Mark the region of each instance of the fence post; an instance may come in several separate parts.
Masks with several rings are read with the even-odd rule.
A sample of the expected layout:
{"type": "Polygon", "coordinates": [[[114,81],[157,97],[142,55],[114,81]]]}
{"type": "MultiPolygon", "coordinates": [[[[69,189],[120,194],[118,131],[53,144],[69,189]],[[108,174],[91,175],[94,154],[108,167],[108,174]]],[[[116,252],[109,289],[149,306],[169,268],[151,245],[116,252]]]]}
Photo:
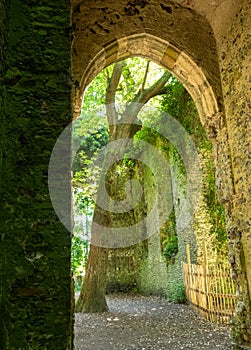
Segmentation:
{"type": "Polygon", "coordinates": [[[186,246],[187,257],[188,273],[188,280],[189,284],[186,289],[187,291],[187,296],[189,300],[190,303],[192,300],[192,298],[190,290],[192,283],[192,279],[191,262],[190,246],[188,243],[186,246]]]}
{"type": "Polygon", "coordinates": [[[191,258],[190,249],[190,245],[188,244],[186,245],[187,257],[187,262],[190,268],[191,262],[191,258]]]}
{"type": "Polygon", "coordinates": [[[203,244],[203,248],[204,262],[204,290],[205,294],[206,310],[208,310],[208,318],[211,322],[211,311],[209,299],[210,298],[209,294],[208,271],[208,267],[207,250],[206,243],[204,240],[203,244]]]}

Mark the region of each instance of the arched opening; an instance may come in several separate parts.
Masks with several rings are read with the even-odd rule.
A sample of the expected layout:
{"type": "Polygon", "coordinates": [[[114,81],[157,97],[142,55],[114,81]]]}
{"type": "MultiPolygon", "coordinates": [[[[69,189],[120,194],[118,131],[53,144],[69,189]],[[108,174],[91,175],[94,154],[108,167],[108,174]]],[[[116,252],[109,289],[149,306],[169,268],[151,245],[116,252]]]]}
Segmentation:
{"type": "MultiPolygon", "coordinates": [[[[169,163],[170,161],[170,157],[172,157],[172,173],[173,171],[172,177],[173,177],[171,181],[173,182],[172,189],[171,191],[173,194],[175,204],[175,208],[173,208],[173,218],[169,220],[170,222],[173,226],[177,223],[177,227],[179,231],[178,235],[182,234],[181,231],[184,230],[185,226],[186,226],[184,222],[189,216],[188,214],[189,210],[195,210],[191,208],[189,209],[189,203],[186,204],[186,209],[184,209],[185,205],[186,197],[189,197],[190,202],[192,202],[192,194],[188,192],[185,188],[185,185],[181,186],[181,180],[179,180],[179,185],[177,181],[177,175],[178,177],[177,171],[182,174],[182,166],[180,166],[180,169],[176,169],[177,167],[177,163],[174,167],[174,154],[170,155],[169,153],[169,163]],[[178,190],[176,188],[180,187],[178,190]],[[184,195],[183,191],[184,193],[185,191],[185,196],[184,195]]],[[[210,184],[210,186],[208,182],[207,187],[211,186],[211,189],[207,188],[207,194],[208,199],[210,202],[209,206],[212,208],[213,205],[215,210],[216,211],[212,214],[215,215],[217,209],[218,211],[223,210],[219,207],[215,208],[216,204],[216,201],[214,204],[211,202],[214,202],[216,197],[215,193],[214,182],[215,176],[213,168],[213,158],[211,152],[211,146],[209,142],[204,135],[204,131],[197,117],[197,113],[194,113],[193,106],[192,108],[194,120],[195,119],[197,120],[193,122],[193,126],[190,125],[192,124],[187,123],[187,126],[190,130],[190,134],[191,132],[192,126],[196,131],[197,129],[197,147],[201,148],[200,151],[200,156],[205,160],[202,160],[206,163],[207,161],[207,169],[208,170],[204,169],[205,175],[204,173],[204,177],[207,177],[210,184]],[[200,147],[199,146],[199,144],[204,145],[200,147]],[[203,154],[202,153],[202,147],[203,149],[204,147],[203,154]],[[209,173],[209,169],[210,167],[210,171],[209,173]],[[209,190],[210,192],[209,194],[208,192],[209,190]]],[[[175,237],[175,235],[170,235],[173,240],[173,241],[168,242],[167,238],[169,238],[170,237],[166,237],[164,232],[164,228],[162,229],[163,233],[162,241],[166,241],[165,242],[161,242],[165,245],[165,254],[170,257],[171,257],[175,256],[177,252],[173,253],[172,249],[175,250],[178,246],[178,245],[183,248],[179,249],[184,251],[180,255],[180,261],[176,264],[179,265],[178,270],[180,274],[180,276],[178,276],[179,280],[182,280],[181,267],[181,260],[185,261],[186,259],[185,253],[184,241],[188,242],[192,240],[193,242],[193,239],[189,239],[188,236],[189,236],[188,232],[190,231],[192,236],[194,233],[195,229],[191,226],[192,224],[191,222],[190,227],[186,227],[187,232],[186,233],[186,234],[180,237],[175,237]],[[177,242],[175,243],[175,239],[177,239],[177,242]],[[175,244],[177,244],[177,247],[175,247],[175,244]]],[[[193,250],[195,255],[197,254],[197,250],[199,250],[199,254],[201,254],[202,248],[201,242],[202,240],[207,241],[206,240],[210,241],[210,237],[207,236],[207,231],[211,230],[210,225],[212,225],[208,222],[206,222],[204,228],[204,237],[200,237],[199,239],[199,243],[196,244],[199,245],[199,249],[193,245],[192,250],[193,250]]],[[[186,169],[187,164],[183,165],[184,167],[183,172],[187,171],[186,172],[186,174],[183,174],[183,182],[186,183],[186,176],[193,176],[193,180],[194,184],[193,190],[198,193],[197,194],[198,199],[200,197],[200,193],[199,181],[197,184],[197,189],[196,186],[196,178],[194,178],[194,175],[191,175],[192,172],[188,168],[186,169]]],[[[205,221],[208,219],[205,219],[205,213],[203,213],[202,204],[201,202],[200,206],[200,210],[198,210],[200,217],[204,216],[203,218],[200,218],[200,222],[199,222],[197,217],[197,223],[193,223],[193,226],[197,226],[197,232],[200,225],[200,230],[202,230],[202,224],[203,220],[205,221]]],[[[95,100],[99,93],[98,92],[99,87],[98,83],[95,83],[94,87],[90,85],[90,88],[93,93],[95,92],[95,98],[91,100],[91,108],[94,112],[95,110],[95,100]]],[[[169,124],[169,127],[174,127],[174,134],[176,131],[177,135],[181,136],[180,138],[184,138],[184,142],[186,137],[182,137],[181,134],[178,126],[173,125],[173,126],[169,124]]],[[[90,120],[92,119],[86,119],[82,118],[82,123],[87,123],[87,128],[88,126],[88,120],[89,122],[89,126],[92,130],[93,128],[93,121],[90,120]]],[[[175,144],[177,152],[183,153],[183,156],[185,156],[183,150],[178,146],[181,146],[177,143],[175,144]]],[[[88,109],[86,110],[83,109],[84,114],[88,114],[88,111],[90,108],[88,103],[85,103],[85,107],[82,107],[88,109]]],[[[158,122],[157,121],[157,116],[158,112],[156,109],[155,114],[156,114],[153,119],[156,119],[156,121],[152,120],[153,125],[158,122]]],[[[105,87],[100,85],[100,91],[102,88],[102,91],[101,96],[105,95],[105,87]]],[[[203,175],[199,173],[198,169],[196,174],[196,169],[193,169],[194,173],[198,177],[202,176],[203,175]]],[[[157,283],[155,283],[155,287],[152,289],[152,293],[153,293],[155,289],[157,291],[158,290],[157,283]]],[[[166,177],[168,177],[168,169],[166,169],[166,177]]],[[[172,272],[170,270],[169,274],[171,279],[172,272]]],[[[99,124],[95,118],[95,124],[97,125],[99,124]]],[[[153,268],[150,274],[154,275],[153,268]]],[[[165,120],[166,119],[162,118],[162,122],[165,123],[165,120]]],[[[144,69],[142,72],[142,76],[144,76],[144,69]]],[[[205,205],[205,199],[203,200],[202,198],[202,203],[204,200],[204,207],[205,205]]],[[[174,227],[174,232],[176,232],[176,227],[174,227]]],[[[144,64],[144,60],[142,60],[142,65],[144,64]]],[[[168,135],[171,139],[170,134],[165,136],[167,136],[168,139],[168,135]]],[[[163,198],[163,200],[168,200],[167,198],[163,198]]],[[[174,293],[172,294],[177,294],[175,289],[174,293]]],[[[111,76],[111,71],[110,73],[106,73],[111,76]]],[[[191,160],[195,162],[196,162],[196,159],[191,160]]],[[[151,246],[153,246],[154,245],[152,241],[151,246]]],[[[176,284],[172,280],[171,283],[176,284]]],[[[169,298],[173,298],[169,294],[169,298]]],[[[126,65],[125,61],[122,63],[126,65]]],[[[172,98],[172,94],[170,94],[171,99],[172,98]]],[[[181,163],[183,163],[182,159],[181,158],[181,163]]],[[[180,88],[180,92],[182,93],[182,91],[180,88]]],[[[169,121],[166,121],[167,125],[169,121]]],[[[200,164],[198,164],[198,167],[200,167],[200,164]]],[[[225,218],[221,218],[222,221],[225,218]]],[[[146,238],[149,238],[148,234],[146,238]]],[[[160,253],[160,258],[158,259],[161,259],[161,255],[160,253]]],[[[120,269],[119,265],[117,269],[120,269]]],[[[97,136],[100,137],[100,134],[97,136]]],[[[182,285],[182,282],[179,284],[182,285]]],[[[158,289],[161,290],[161,287],[158,289]]],[[[159,69],[161,69],[159,65],[159,69]]],[[[168,95],[166,98],[168,99],[168,95]]],[[[179,108],[179,106],[175,107],[179,108]]],[[[183,118],[181,118],[180,123],[182,119],[183,118]]],[[[155,127],[157,126],[159,125],[155,125],[155,127]]],[[[166,217],[165,222],[167,218],[168,217],[166,217]]],[[[129,286],[125,286],[126,288],[129,286]]],[[[196,241],[195,237],[194,240],[196,241]]],[[[181,176],[180,173],[179,176],[181,176]]],[[[209,217],[208,220],[210,220],[209,217]]],[[[197,260],[196,257],[195,260],[197,260]]],[[[173,110],[172,113],[174,112],[173,110]]],[[[112,259],[115,260],[117,259],[112,259]]]]}
{"type": "Polygon", "coordinates": [[[210,134],[209,125],[217,121],[213,120],[218,118],[219,108],[214,92],[203,71],[185,52],[182,52],[167,41],[146,33],[144,33],[122,38],[106,45],[91,61],[83,72],[82,76],[74,95],[74,112],[77,117],[80,112],[82,96],[83,92],[86,87],[100,71],[115,61],[122,60],[128,57],[139,56],[151,60],[165,68],[181,82],[193,98],[199,113],[202,123],[210,134]]]}
{"type": "MultiPolygon", "coordinates": [[[[115,62],[120,61],[128,57],[134,56],[138,56],[150,59],[159,64],[167,69],[184,84],[192,96],[199,112],[202,123],[206,128],[209,119],[218,117],[219,109],[212,89],[201,69],[184,53],[179,52],[175,47],[164,41],[149,35],[145,34],[143,35],[135,35],[131,37],[121,39],[116,42],[116,50],[114,50],[114,44],[110,44],[101,51],[91,62],[88,66],[82,78],[76,98],[76,105],[80,106],[81,97],[81,93],[91,80],[104,68],[115,62]]],[[[211,137],[210,129],[208,126],[208,132],[211,137]]],[[[75,109],[76,117],[78,108],[75,109]]]]}

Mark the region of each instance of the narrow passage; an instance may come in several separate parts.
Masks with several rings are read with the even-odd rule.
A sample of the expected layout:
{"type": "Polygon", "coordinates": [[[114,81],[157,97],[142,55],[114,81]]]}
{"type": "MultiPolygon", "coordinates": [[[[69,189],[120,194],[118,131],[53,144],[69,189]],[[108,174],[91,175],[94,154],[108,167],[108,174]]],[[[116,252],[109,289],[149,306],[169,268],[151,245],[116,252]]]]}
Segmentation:
{"type": "Polygon", "coordinates": [[[228,350],[231,348],[230,327],[211,323],[201,317],[187,305],[170,303],[165,300],[154,297],[145,297],[137,295],[113,295],[107,296],[107,300],[109,307],[109,312],[101,314],[75,314],[75,350],[169,350],[184,349],[201,350],[205,349],[210,350],[228,350]]]}

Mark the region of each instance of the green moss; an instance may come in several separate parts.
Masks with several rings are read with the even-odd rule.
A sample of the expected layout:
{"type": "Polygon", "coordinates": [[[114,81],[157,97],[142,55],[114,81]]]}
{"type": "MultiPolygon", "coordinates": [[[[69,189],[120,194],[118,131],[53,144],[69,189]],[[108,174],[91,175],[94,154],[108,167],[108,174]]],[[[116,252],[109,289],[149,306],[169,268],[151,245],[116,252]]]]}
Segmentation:
{"type": "Polygon", "coordinates": [[[225,213],[224,207],[219,202],[217,198],[215,172],[212,155],[208,157],[208,149],[211,154],[211,148],[206,144],[203,150],[206,156],[206,160],[204,168],[206,173],[205,182],[205,197],[210,216],[211,221],[212,225],[212,234],[216,234],[217,244],[216,248],[219,252],[222,250],[226,250],[227,236],[226,230],[225,213]]]}
{"type": "Polygon", "coordinates": [[[30,20],[40,22],[40,2],[30,8],[27,1],[11,0],[10,5],[6,54],[4,61],[5,71],[1,76],[3,83],[0,88],[1,92],[0,104],[1,110],[1,189],[1,235],[0,268],[4,273],[1,277],[1,291],[0,307],[3,317],[0,322],[0,348],[4,350],[72,349],[71,330],[72,332],[70,295],[71,291],[70,266],[70,234],[58,220],[51,203],[48,187],[48,166],[52,149],[58,136],[71,119],[71,93],[69,84],[70,50],[70,41],[66,30],[70,23],[70,4],[60,0],[46,2],[50,12],[49,23],[58,22],[57,26],[46,28],[46,38],[41,31],[45,29],[40,26],[35,32],[30,20]],[[53,52],[48,52],[45,58],[48,41],[54,41],[53,52]],[[59,25],[58,15],[63,17],[65,25],[59,25]]]}
{"type": "Polygon", "coordinates": [[[178,238],[176,234],[175,234],[167,237],[166,240],[163,241],[164,247],[163,254],[169,259],[173,258],[177,253],[178,251],[178,238]]]}

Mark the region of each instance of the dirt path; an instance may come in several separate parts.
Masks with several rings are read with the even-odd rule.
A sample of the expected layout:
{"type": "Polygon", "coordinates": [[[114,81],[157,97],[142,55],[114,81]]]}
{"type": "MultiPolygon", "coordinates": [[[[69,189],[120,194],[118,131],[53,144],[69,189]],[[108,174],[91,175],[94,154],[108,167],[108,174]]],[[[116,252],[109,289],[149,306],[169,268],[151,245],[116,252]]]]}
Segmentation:
{"type": "Polygon", "coordinates": [[[229,350],[231,343],[229,327],[212,324],[202,318],[187,305],[169,303],[165,300],[154,297],[131,296],[125,295],[115,295],[107,297],[110,312],[102,314],[75,314],[75,350],[167,350],[186,349],[201,350],[205,349],[210,350],[229,350]]]}

